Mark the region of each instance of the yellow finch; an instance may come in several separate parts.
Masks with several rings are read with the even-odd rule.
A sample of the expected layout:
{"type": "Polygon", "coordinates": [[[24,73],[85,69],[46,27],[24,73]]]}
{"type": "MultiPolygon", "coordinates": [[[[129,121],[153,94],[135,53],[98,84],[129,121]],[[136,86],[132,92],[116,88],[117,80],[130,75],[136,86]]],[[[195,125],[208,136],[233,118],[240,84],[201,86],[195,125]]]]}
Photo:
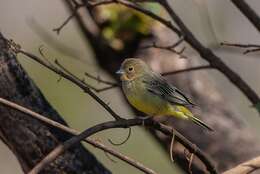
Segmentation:
{"type": "Polygon", "coordinates": [[[151,116],[157,116],[162,115],[173,116],[182,119],[191,121],[202,127],[211,131],[214,130],[197,118],[190,112],[187,106],[193,106],[194,104],[178,89],[172,85],[167,82],[161,75],[152,71],[150,67],[143,61],[139,59],[133,58],[127,58],[122,64],[120,68],[117,73],[121,75],[120,77],[122,84],[123,91],[130,104],[140,111],[145,113],[151,116]]]}

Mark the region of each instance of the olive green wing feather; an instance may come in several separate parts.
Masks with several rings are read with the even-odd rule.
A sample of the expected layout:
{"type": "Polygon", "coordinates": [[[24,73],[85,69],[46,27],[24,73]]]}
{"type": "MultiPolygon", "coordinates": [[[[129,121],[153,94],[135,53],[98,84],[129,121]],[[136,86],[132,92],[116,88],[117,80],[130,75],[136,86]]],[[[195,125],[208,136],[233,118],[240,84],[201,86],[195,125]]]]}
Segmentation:
{"type": "Polygon", "coordinates": [[[147,90],[153,94],[159,96],[164,99],[168,101],[170,103],[176,105],[191,106],[195,106],[195,104],[191,102],[191,100],[187,97],[178,89],[172,85],[167,82],[161,75],[153,73],[152,76],[150,75],[146,77],[144,77],[143,83],[144,83],[147,90]]]}

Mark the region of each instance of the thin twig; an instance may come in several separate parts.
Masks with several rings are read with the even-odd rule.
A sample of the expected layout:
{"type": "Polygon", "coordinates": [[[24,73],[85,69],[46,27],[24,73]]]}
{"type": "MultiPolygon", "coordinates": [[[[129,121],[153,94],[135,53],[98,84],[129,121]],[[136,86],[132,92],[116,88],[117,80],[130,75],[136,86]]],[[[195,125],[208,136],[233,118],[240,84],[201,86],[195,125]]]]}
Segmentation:
{"type": "Polygon", "coordinates": [[[169,51],[179,55],[183,58],[187,58],[186,56],[182,55],[185,49],[185,47],[184,47],[179,51],[176,50],[173,46],[173,45],[166,46],[162,46],[157,44],[154,42],[153,41],[152,45],[149,45],[141,47],[141,49],[144,49],[155,48],[169,51]]]}
{"type": "MultiPolygon", "coordinates": [[[[45,123],[49,125],[59,129],[70,134],[75,136],[80,134],[80,132],[55,121],[54,121],[48,118],[51,118],[45,115],[46,116],[44,116],[33,111],[29,109],[15,103],[2,98],[0,98],[0,104],[20,112],[32,117],[45,123]]],[[[112,155],[134,167],[144,172],[144,173],[153,174],[157,174],[151,169],[150,169],[139,162],[119,152],[118,152],[111,148],[106,146],[99,141],[95,140],[91,138],[87,138],[82,141],[84,141],[99,149],[103,150],[103,151],[112,155]]]]}
{"type": "Polygon", "coordinates": [[[116,87],[115,83],[114,85],[110,85],[109,87],[100,88],[97,88],[87,83],[86,83],[84,79],[81,79],[75,75],[66,68],[60,63],[59,62],[56,58],[54,62],[55,62],[55,63],[59,68],[70,76],[73,77],[73,78],[81,83],[82,83],[88,86],[88,88],[89,88],[93,90],[98,93],[101,92],[105,91],[112,88],[112,87],[116,87]]]}
{"type": "Polygon", "coordinates": [[[75,9],[75,10],[62,24],[58,27],[53,29],[53,31],[57,33],[59,35],[61,30],[62,30],[65,25],[68,24],[69,21],[74,17],[77,12],[77,9],[75,9]]]}
{"type": "Polygon", "coordinates": [[[163,76],[171,75],[175,75],[181,73],[195,71],[207,69],[213,69],[213,67],[209,65],[201,65],[203,66],[199,66],[188,68],[183,69],[179,70],[173,71],[162,73],[163,76]]]}
{"type": "Polygon", "coordinates": [[[154,42],[151,44],[153,45],[149,45],[141,47],[143,49],[154,48],[166,50],[174,53],[179,55],[183,58],[187,58],[186,56],[182,55],[185,49],[185,47],[184,47],[179,51],[178,52],[175,48],[184,41],[184,36],[181,36],[178,41],[172,44],[167,46],[163,46],[159,45],[154,42]]]}
{"type": "Polygon", "coordinates": [[[174,140],[175,138],[174,137],[174,133],[171,139],[170,148],[170,158],[172,162],[174,162],[173,153],[174,140]]]}
{"type": "Polygon", "coordinates": [[[244,48],[248,48],[242,53],[244,54],[248,54],[248,53],[260,51],[260,45],[254,44],[241,44],[235,43],[224,42],[220,43],[220,45],[225,46],[237,47],[244,48]]]}
{"type": "Polygon", "coordinates": [[[72,0],[73,6],[74,4],[73,10],[71,10],[72,12],[72,14],[66,18],[60,26],[53,29],[53,31],[54,31],[58,34],[60,34],[60,32],[69,22],[72,18],[76,16],[78,10],[82,7],[88,6],[89,7],[94,8],[98,6],[103,5],[110,4],[115,2],[115,0],[109,0],[98,2],[92,2],[88,0],[86,1],[82,4],[81,4],[74,0],[72,0]]]}
{"type": "Polygon", "coordinates": [[[249,53],[256,52],[260,51],[260,45],[259,48],[251,49],[249,49],[243,52],[245,53],[242,54],[248,54],[249,53]]]}
{"type": "Polygon", "coordinates": [[[118,146],[125,144],[129,139],[131,135],[131,127],[127,128],[129,129],[128,134],[125,140],[119,143],[115,143],[110,139],[107,140],[113,145],[118,146]]]}
{"type": "Polygon", "coordinates": [[[89,94],[95,100],[106,110],[110,113],[110,115],[114,117],[117,120],[123,119],[112,110],[108,105],[93,92],[91,90],[88,84],[84,83],[83,82],[78,80],[66,73],[65,73],[59,69],[53,66],[47,64],[40,58],[35,55],[25,51],[20,48],[18,49],[13,50],[18,53],[21,53],[26,56],[39,63],[50,70],[61,76],[66,79],[70,81],[75,85],[82,89],[85,93],[89,94]]]}
{"type": "Polygon", "coordinates": [[[97,81],[99,83],[101,83],[113,86],[119,86],[117,83],[104,80],[99,77],[101,76],[98,76],[96,77],[86,72],[85,71],[85,75],[90,78],[97,81]]]}

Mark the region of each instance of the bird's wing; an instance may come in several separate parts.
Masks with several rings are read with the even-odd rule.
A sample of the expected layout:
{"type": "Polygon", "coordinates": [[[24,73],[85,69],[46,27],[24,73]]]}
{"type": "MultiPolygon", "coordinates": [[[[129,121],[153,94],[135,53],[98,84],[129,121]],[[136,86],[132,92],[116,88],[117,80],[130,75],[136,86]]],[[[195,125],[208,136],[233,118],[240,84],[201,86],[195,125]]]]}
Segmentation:
{"type": "Polygon", "coordinates": [[[145,85],[147,90],[155,95],[159,96],[164,99],[168,101],[169,103],[177,105],[190,106],[194,106],[195,104],[191,102],[191,100],[187,97],[178,89],[172,85],[171,85],[160,75],[154,73],[153,75],[143,79],[150,79],[148,80],[143,80],[143,82],[145,85]]]}

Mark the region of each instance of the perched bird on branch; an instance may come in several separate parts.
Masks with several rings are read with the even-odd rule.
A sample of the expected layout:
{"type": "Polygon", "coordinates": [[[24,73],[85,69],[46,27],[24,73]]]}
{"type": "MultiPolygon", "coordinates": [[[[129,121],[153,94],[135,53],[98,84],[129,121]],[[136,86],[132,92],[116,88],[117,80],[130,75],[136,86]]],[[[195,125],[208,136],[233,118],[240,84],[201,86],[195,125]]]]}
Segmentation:
{"type": "Polygon", "coordinates": [[[121,75],[120,77],[122,84],[123,91],[130,104],[140,111],[145,113],[151,116],[161,116],[159,115],[173,116],[182,119],[191,121],[204,128],[208,130],[213,131],[213,129],[197,118],[195,117],[187,107],[194,105],[181,91],[172,85],[167,82],[160,74],[156,73],[143,61],[139,59],[133,58],[127,58],[122,64],[120,68],[117,73],[121,75]]]}

